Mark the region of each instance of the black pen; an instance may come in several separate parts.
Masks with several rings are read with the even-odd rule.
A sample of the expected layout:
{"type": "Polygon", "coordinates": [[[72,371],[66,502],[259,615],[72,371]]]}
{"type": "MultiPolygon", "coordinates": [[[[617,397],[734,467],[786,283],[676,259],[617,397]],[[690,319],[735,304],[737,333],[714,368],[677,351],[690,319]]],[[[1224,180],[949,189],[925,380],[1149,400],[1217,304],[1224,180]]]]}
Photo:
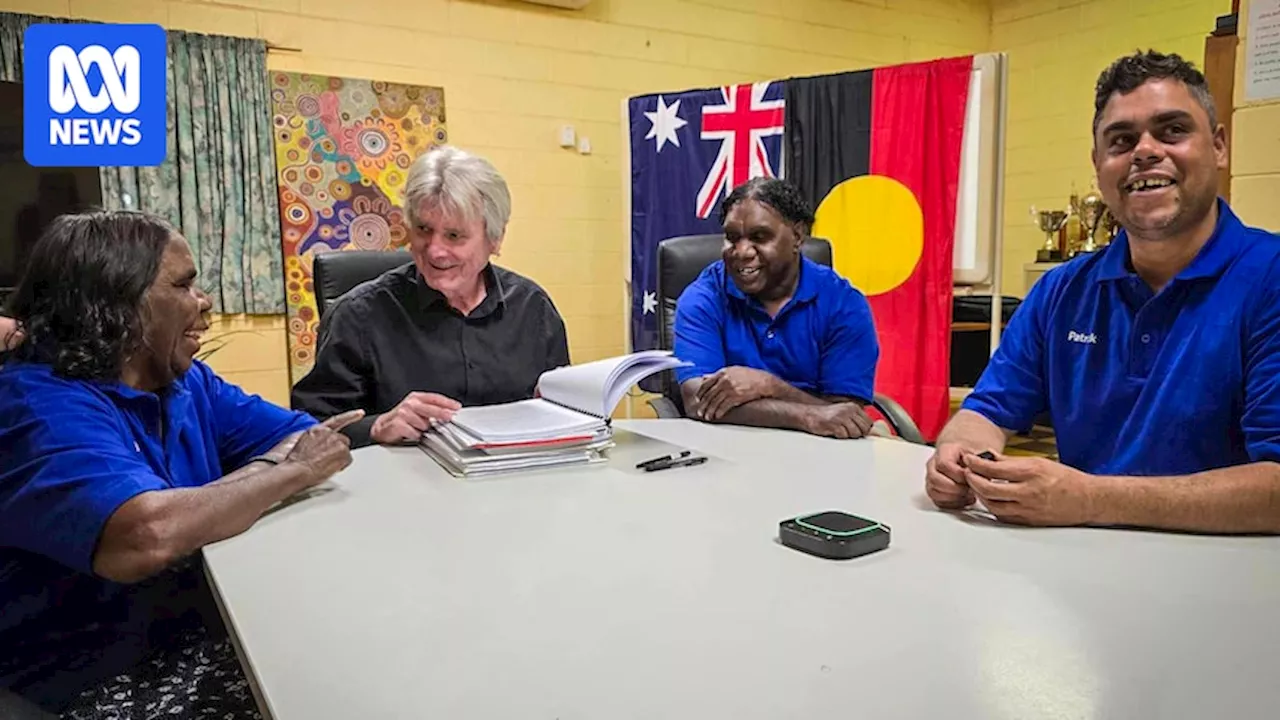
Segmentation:
{"type": "Polygon", "coordinates": [[[686,450],[679,453],[674,453],[661,457],[648,460],[637,464],[635,468],[639,469],[646,468],[676,461],[689,456],[692,451],[686,450]]]}
{"type": "Polygon", "coordinates": [[[698,456],[662,464],[647,466],[644,468],[646,472],[650,472],[664,470],[674,468],[699,465],[707,461],[709,457],[703,456],[698,456]]]}

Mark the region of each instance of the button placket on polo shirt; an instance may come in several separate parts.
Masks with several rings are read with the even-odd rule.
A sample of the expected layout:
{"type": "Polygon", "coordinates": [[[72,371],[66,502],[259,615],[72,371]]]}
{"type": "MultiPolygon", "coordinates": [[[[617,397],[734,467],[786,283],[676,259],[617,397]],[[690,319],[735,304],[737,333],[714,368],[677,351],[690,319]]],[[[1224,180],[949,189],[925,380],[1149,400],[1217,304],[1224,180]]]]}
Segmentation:
{"type": "Polygon", "coordinates": [[[772,346],[776,341],[775,339],[778,331],[777,318],[781,317],[781,313],[776,317],[770,317],[768,313],[761,307],[755,304],[749,304],[748,310],[752,317],[752,324],[756,329],[757,334],[762,337],[766,344],[772,346]]]}
{"type": "MultiPolygon", "coordinates": [[[[1130,344],[1131,349],[1129,366],[1132,377],[1149,377],[1169,332],[1172,322],[1176,317],[1183,289],[1175,280],[1158,294],[1152,294],[1144,284],[1142,288],[1147,294],[1147,299],[1135,315],[1130,344]]],[[[1134,279],[1138,284],[1143,281],[1134,279]]]]}
{"type": "Polygon", "coordinates": [[[761,307],[755,307],[754,310],[760,313],[763,317],[768,318],[768,323],[765,327],[765,338],[771,347],[775,347],[780,341],[777,337],[780,332],[787,316],[793,312],[800,303],[793,299],[781,308],[776,316],[770,318],[765,310],[761,307]]]}
{"type": "Polygon", "coordinates": [[[172,487],[172,472],[169,466],[166,444],[168,439],[161,432],[162,413],[160,407],[161,399],[158,395],[139,393],[121,396],[122,403],[116,405],[127,417],[127,424],[141,431],[141,443],[136,435],[134,441],[135,446],[155,472],[172,487]]]}

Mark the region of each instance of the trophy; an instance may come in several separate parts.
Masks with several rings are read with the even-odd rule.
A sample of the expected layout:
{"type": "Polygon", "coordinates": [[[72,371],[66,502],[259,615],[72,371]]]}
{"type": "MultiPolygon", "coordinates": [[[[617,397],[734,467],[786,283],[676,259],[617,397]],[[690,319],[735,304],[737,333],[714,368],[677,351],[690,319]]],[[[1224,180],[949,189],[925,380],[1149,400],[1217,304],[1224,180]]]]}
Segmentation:
{"type": "Polygon", "coordinates": [[[1058,243],[1057,234],[1066,222],[1067,212],[1060,210],[1037,211],[1033,205],[1031,211],[1038,228],[1045,233],[1045,243],[1037,253],[1037,262],[1052,262],[1064,260],[1063,254],[1058,243]]]}
{"type": "Polygon", "coordinates": [[[1118,221],[1109,208],[1105,208],[1102,220],[1102,224],[1106,237],[1106,241],[1103,245],[1104,247],[1114,241],[1121,228],[1118,221]]]}
{"type": "Polygon", "coordinates": [[[1092,190],[1082,199],[1080,207],[1080,221],[1083,226],[1084,240],[1081,252],[1089,253],[1098,250],[1099,246],[1095,241],[1095,232],[1098,228],[1106,211],[1106,207],[1103,202],[1101,197],[1096,191],[1092,190]]]}

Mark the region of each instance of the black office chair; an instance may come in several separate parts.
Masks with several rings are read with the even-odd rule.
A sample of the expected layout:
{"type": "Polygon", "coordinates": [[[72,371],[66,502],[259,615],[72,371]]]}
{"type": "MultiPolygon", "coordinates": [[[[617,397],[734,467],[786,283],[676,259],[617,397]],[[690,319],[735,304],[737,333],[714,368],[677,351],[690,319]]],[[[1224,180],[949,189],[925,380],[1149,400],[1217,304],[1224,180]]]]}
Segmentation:
{"type": "MultiPolygon", "coordinates": [[[[673,345],[676,302],[683,291],[709,265],[722,256],[723,234],[674,237],[664,240],[657,247],[657,322],[660,349],[671,350],[673,345]]],[[[669,371],[648,378],[639,385],[648,392],[660,393],[661,397],[651,400],[650,404],[660,418],[679,418],[684,416],[682,395],[673,373],[669,371]]],[[[871,404],[884,418],[895,435],[910,442],[921,444],[925,442],[916,424],[902,406],[887,396],[876,393],[871,404]]],[[[830,267],[833,263],[831,245],[826,239],[807,238],[800,249],[803,255],[814,262],[830,267]]]]}
{"type": "Polygon", "coordinates": [[[412,257],[407,250],[387,251],[342,251],[319,254],[314,257],[313,266],[314,291],[319,319],[344,294],[363,282],[373,279],[390,270],[412,262],[412,257]]]}

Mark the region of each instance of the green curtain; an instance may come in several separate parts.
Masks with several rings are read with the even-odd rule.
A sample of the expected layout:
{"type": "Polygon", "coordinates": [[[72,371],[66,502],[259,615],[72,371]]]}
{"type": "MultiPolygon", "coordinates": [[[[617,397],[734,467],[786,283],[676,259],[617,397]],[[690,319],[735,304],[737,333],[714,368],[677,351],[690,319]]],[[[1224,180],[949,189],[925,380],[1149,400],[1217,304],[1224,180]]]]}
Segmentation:
{"type": "Polygon", "coordinates": [[[104,206],[135,207],[168,217],[190,242],[203,285],[212,298],[215,313],[283,314],[285,310],[283,269],[265,42],[258,40],[168,31],[168,149],[165,163],[155,168],[102,168],[104,206]]]}
{"type": "Polygon", "coordinates": [[[0,13],[0,80],[18,82],[22,80],[22,47],[24,31],[31,24],[56,23],[73,22],[68,19],[13,13],[0,13]]]}
{"type": "MultiPolygon", "coordinates": [[[[284,279],[265,43],[261,40],[207,35],[170,30],[168,34],[167,92],[167,153],[164,163],[154,168],[101,168],[103,206],[112,209],[139,209],[163,216],[179,228],[192,247],[202,286],[210,295],[215,313],[283,314],[285,310],[284,279]]],[[[30,23],[70,21],[0,12],[0,79],[21,79],[21,37],[30,23]]]]}

